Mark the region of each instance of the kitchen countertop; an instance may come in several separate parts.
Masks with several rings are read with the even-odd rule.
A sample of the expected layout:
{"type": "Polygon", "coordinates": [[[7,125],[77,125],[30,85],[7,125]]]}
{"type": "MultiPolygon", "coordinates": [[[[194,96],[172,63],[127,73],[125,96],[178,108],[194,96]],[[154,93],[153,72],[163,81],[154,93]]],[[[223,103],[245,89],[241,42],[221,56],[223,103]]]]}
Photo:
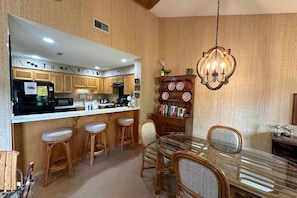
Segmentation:
{"type": "MultiPolygon", "coordinates": [[[[78,108],[83,108],[85,107],[83,103],[84,102],[74,102],[73,105],[65,106],[56,106],[55,109],[63,109],[78,108]]],[[[115,104],[113,103],[98,103],[98,106],[101,107],[110,106],[115,104]]],[[[92,102],[90,101],[89,101],[90,103],[92,102]]]]}
{"type": "Polygon", "coordinates": [[[87,110],[74,111],[62,112],[48,113],[36,114],[24,115],[12,116],[11,119],[12,123],[20,123],[29,122],[46,120],[57,119],[75,117],[86,116],[91,115],[104,114],[129,111],[139,110],[141,108],[137,107],[136,108],[124,107],[116,107],[114,108],[106,108],[94,110],[87,110]]]}

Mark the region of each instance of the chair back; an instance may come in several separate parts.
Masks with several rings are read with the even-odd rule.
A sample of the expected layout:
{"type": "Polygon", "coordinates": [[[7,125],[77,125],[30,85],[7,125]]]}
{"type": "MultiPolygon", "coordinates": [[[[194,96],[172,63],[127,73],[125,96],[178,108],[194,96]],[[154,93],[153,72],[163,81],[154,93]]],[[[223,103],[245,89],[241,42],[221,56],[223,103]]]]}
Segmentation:
{"type": "Polygon", "coordinates": [[[176,197],[185,198],[203,198],[201,197],[210,198],[229,198],[230,194],[230,189],[228,181],[225,175],[221,170],[206,159],[195,154],[190,152],[184,151],[177,151],[173,156],[173,164],[174,170],[176,177],[177,188],[176,197]]]}
{"type": "Polygon", "coordinates": [[[33,173],[34,163],[32,162],[31,161],[28,167],[27,173],[24,184],[22,185],[24,186],[23,189],[22,198],[27,198],[29,194],[29,197],[35,197],[31,195],[33,194],[32,189],[35,182],[35,178],[33,178],[33,173]]]}
{"type": "Polygon", "coordinates": [[[157,135],[156,131],[156,127],[154,121],[150,119],[148,119],[144,121],[139,125],[139,141],[143,146],[147,146],[151,143],[155,141],[156,141],[157,135]]]}
{"type": "Polygon", "coordinates": [[[210,128],[208,132],[207,139],[211,146],[218,150],[225,152],[232,153],[237,153],[241,151],[242,145],[242,137],[241,133],[237,130],[233,128],[225,126],[219,125],[215,125],[210,128]],[[228,145],[227,147],[225,146],[228,145]]]}
{"type": "Polygon", "coordinates": [[[4,192],[8,191],[12,191],[16,189],[17,187],[17,157],[19,154],[19,152],[17,151],[0,151],[0,191],[4,191],[4,192]]]}

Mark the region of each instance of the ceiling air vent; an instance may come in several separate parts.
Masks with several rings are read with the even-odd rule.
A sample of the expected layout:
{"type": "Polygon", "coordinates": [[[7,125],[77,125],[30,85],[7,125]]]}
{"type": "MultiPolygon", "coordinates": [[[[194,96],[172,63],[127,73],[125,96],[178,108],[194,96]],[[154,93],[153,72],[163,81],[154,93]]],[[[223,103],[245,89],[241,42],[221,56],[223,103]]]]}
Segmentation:
{"type": "Polygon", "coordinates": [[[109,32],[109,25],[106,24],[96,19],[94,21],[94,26],[106,32],[109,32]]]}

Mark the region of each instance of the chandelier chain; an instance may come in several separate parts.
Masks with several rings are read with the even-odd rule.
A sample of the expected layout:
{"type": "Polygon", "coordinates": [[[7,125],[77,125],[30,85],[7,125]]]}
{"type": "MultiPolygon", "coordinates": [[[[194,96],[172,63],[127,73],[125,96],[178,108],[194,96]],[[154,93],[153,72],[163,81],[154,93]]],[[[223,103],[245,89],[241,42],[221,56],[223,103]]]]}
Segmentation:
{"type": "Polygon", "coordinates": [[[218,35],[219,21],[219,14],[220,4],[220,0],[218,0],[217,12],[216,27],[216,41],[215,45],[216,49],[218,45],[218,35]]]}

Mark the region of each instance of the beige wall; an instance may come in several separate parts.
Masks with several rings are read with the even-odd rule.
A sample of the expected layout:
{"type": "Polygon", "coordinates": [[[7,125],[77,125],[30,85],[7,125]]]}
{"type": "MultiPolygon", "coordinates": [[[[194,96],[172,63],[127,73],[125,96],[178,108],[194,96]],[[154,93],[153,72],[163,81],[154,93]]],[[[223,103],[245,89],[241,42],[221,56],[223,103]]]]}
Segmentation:
{"type": "MultiPolygon", "coordinates": [[[[128,52],[142,57],[142,79],[141,84],[142,96],[140,121],[153,112],[156,96],[154,78],[159,76],[160,65],[158,63],[159,59],[165,60],[165,66],[173,70],[171,75],[180,75],[185,73],[185,67],[194,67],[203,52],[214,46],[215,42],[215,17],[198,17],[163,19],[159,20],[133,1],[113,0],[64,0],[60,1],[50,0],[41,1],[33,0],[0,0],[1,33],[0,40],[0,67],[1,71],[0,80],[0,136],[0,148],[10,148],[10,117],[11,111],[9,99],[9,72],[6,45],[7,31],[6,12],[79,36],[128,52]],[[92,26],[93,17],[99,19],[111,26],[111,34],[106,34],[95,30],[92,26]]],[[[267,151],[271,151],[270,125],[279,124],[286,124],[291,123],[293,93],[297,93],[297,72],[296,68],[297,58],[297,14],[282,14],[278,15],[220,16],[219,44],[227,48],[232,48],[231,52],[237,60],[237,68],[228,85],[217,91],[211,91],[201,85],[198,76],[196,82],[194,114],[194,135],[205,137],[207,130],[211,125],[218,124],[228,125],[237,128],[242,132],[244,139],[244,145],[267,151]]]]}
{"type": "Polygon", "coordinates": [[[145,119],[147,115],[153,111],[155,90],[152,81],[159,70],[157,62],[158,50],[158,18],[148,12],[132,0],[90,0],[86,1],[82,0],[61,0],[63,1],[49,0],[40,1],[36,0],[0,0],[0,20],[1,24],[0,49],[0,68],[1,72],[0,85],[0,117],[0,149],[11,149],[11,130],[10,119],[11,111],[9,95],[10,95],[9,86],[9,70],[8,55],[6,47],[7,35],[7,13],[22,17],[62,31],[86,38],[93,41],[142,57],[142,72],[141,89],[144,90],[142,97],[147,99],[141,101],[141,111],[140,120],[145,119]],[[110,33],[107,34],[94,28],[93,23],[94,17],[110,25],[110,33]]]}
{"type": "MultiPolygon", "coordinates": [[[[235,127],[244,135],[244,145],[271,152],[271,125],[280,124],[290,124],[292,119],[293,92],[297,94],[297,14],[278,14],[276,15],[220,16],[219,39],[219,45],[231,49],[231,53],[237,60],[237,68],[230,80],[228,85],[224,86],[218,91],[211,91],[201,85],[199,77],[196,78],[194,113],[193,135],[206,137],[207,130],[213,125],[220,124],[235,127]]],[[[184,75],[186,67],[196,68],[196,64],[202,53],[215,46],[215,17],[191,17],[189,18],[169,18],[160,20],[160,29],[159,58],[164,59],[166,67],[172,68],[172,75],[184,75]]]]}

